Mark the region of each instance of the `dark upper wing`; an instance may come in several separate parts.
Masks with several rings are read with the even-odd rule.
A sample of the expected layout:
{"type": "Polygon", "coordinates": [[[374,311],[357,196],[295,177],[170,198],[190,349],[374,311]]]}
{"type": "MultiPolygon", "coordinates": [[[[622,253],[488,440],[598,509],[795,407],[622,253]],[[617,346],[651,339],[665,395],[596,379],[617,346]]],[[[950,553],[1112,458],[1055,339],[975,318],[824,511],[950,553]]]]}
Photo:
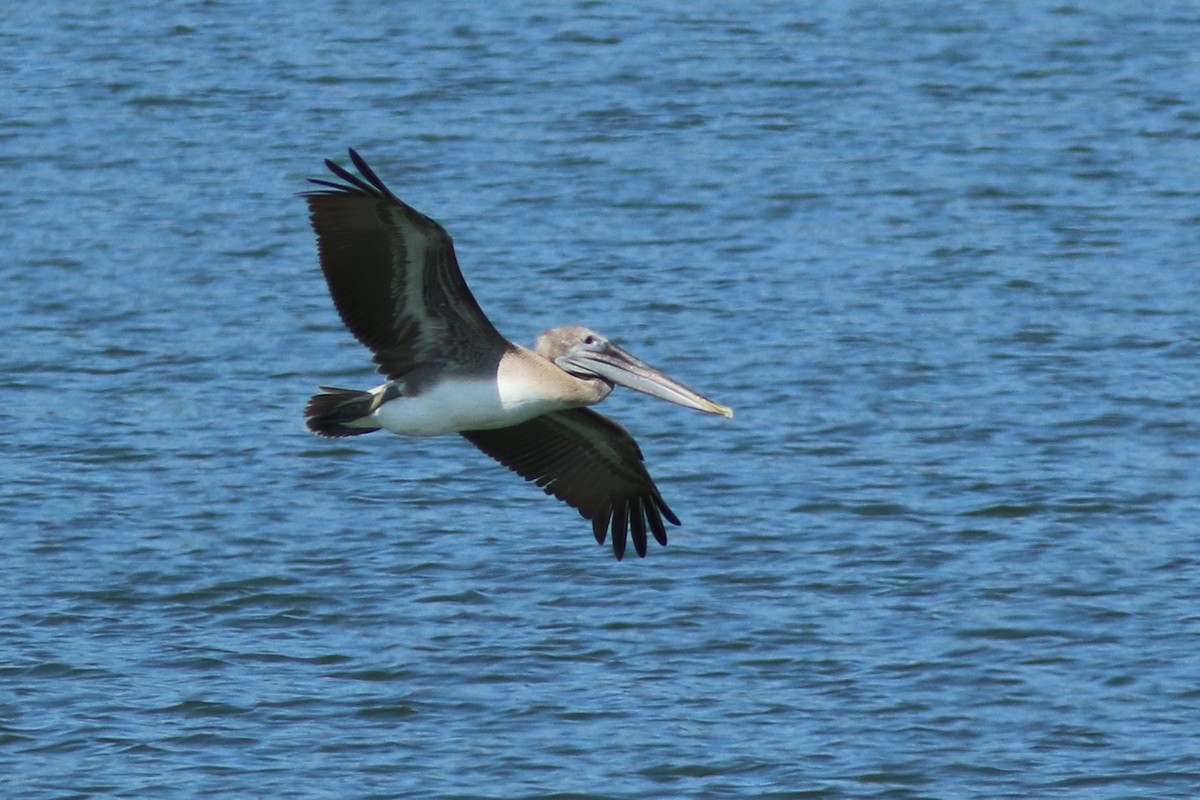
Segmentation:
{"type": "Polygon", "coordinates": [[[611,524],[613,550],[618,560],[624,556],[627,532],[631,533],[636,553],[644,558],[647,546],[647,528],[661,545],[668,543],[662,517],[679,526],[679,520],[665,504],[644,465],[642,454],[634,438],[620,425],[585,407],[550,413],[510,427],[491,430],[463,431],[463,436],[488,455],[576,509],[593,524],[594,537],[601,545],[611,524]]]}
{"type": "Polygon", "coordinates": [[[313,228],[317,234],[320,263],[334,303],[344,323],[359,340],[373,351],[381,371],[395,378],[422,361],[444,359],[464,361],[508,343],[488,320],[469,290],[457,263],[450,235],[437,223],[398,199],[352,148],[348,155],[363,177],[359,177],[327,159],[324,163],[343,183],[310,178],[311,182],[327,188],[305,193],[313,228]]]}

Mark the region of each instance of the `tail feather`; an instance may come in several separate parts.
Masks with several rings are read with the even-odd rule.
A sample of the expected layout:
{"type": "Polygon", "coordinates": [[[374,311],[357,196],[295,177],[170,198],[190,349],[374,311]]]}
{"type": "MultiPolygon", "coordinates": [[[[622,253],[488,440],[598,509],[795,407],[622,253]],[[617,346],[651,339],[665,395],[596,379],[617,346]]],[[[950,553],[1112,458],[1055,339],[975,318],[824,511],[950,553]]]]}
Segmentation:
{"type": "Polygon", "coordinates": [[[312,396],[304,410],[307,428],[320,436],[336,438],[371,433],[381,428],[359,422],[378,408],[379,396],[373,392],[321,386],[321,393],[312,396]]]}

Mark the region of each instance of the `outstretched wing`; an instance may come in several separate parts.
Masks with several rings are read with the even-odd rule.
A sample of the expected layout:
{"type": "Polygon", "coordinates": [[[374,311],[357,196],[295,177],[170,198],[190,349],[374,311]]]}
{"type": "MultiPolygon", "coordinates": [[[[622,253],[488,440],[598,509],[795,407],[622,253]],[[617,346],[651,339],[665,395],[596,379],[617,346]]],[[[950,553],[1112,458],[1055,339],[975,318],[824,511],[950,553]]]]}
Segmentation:
{"type": "Polygon", "coordinates": [[[348,153],[361,178],[328,159],[325,164],[343,183],[313,178],[309,181],[325,188],[304,193],[317,237],[321,267],[339,316],[357,339],[373,351],[381,372],[395,379],[417,364],[433,360],[474,361],[509,345],[483,313],[460,272],[450,235],[436,222],[399,200],[352,148],[348,153]]]}
{"type": "Polygon", "coordinates": [[[668,543],[663,518],[678,526],[679,520],[663,500],[644,465],[642,453],[634,438],[619,424],[587,408],[575,408],[543,415],[511,427],[461,432],[464,437],[482,451],[550,494],[577,509],[583,517],[591,520],[596,541],[602,545],[611,527],[613,551],[618,560],[623,557],[629,532],[638,556],[646,556],[648,529],[661,546],[668,543]]]}

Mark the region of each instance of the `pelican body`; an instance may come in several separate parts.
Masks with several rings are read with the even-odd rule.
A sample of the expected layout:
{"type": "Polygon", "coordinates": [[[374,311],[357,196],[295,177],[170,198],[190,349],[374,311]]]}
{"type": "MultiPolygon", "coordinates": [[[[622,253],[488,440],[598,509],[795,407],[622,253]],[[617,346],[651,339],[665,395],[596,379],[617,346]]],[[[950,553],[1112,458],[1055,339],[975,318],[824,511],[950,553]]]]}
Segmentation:
{"type": "Polygon", "coordinates": [[[637,554],[645,557],[649,533],[663,546],[668,542],[663,520],[680,525],[645,468],[639,445],[622,426],[587,408],[605,399],[618,384],[699,411],[731,417],[733,411],[704,397],[638,359],[590,329],[578,326],[554,328],[539,335],[532,350],[506,340],[485,316],[461,275],[450,236],[440,225],[398,199],[352,148],[349,155],[362,178],[327,159],[324,164],[341,182],[309,179],[323,188],[304,193],[318,242],[320,265],[339,316],[356,338],[371,350],[385,382],[369,390],[322,387],[303,410],[308,428],[322,437],[346,437],[382,430],[419,437],[458,433],[488,455],[576,509],[592,523],[595,540],[602,545],[610,531],[615,558],[622,559],[630,534],[637,554]]]}

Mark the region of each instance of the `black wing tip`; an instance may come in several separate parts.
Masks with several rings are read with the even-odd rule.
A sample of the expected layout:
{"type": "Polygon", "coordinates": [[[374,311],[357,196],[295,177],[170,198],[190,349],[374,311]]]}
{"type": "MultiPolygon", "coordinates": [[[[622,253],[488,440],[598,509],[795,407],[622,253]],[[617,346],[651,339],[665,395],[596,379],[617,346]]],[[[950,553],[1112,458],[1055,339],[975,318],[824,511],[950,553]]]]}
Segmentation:
{"type": "Polygon", "coordinates": [[[610,513],[602,513],[597,515],[592,519],[593,535],[598,545],[603,545],[607,537],[610,513]]]}
{"type": "Polygon", "coordinates": [[[612,521],[611,525],[612,543],[614,554],[618,561],[622,560],[626,549],[629,517],[629,507],[618,507],[613,509],[612,521]]]}
{"type": "Polygon", "coordinates": [[[664,517],[675,526],[680,526],[681,522],[679,519],[665,502],[656,490],[651,496],[652,504],[646,507],[656,509],[661,512],[664,517]]]}
{"type": "Polygon", "coordinates": [[[329,158],[324,159],[324,164],[328,171],[342,181],[341,183],[322,178],[307,178],[308,182],[324,188],[301,192],[302,197],[315,197],[345,195],[367,196],[387,199],[393,203],[402,204],[355,149],[351,146],[347,151],[351,161],[362,177],[354,174],[344,167],[329,158]]]}
{"type": "Polygon", "coordinates": [[[638,557],[644,558],[647,549],[646,513],[641,498],[634,498],[631,502],[629,508],[630,532],[638,557]]]}
{"type": "Polygon", "coordinates": [[[364,177],[373,182],[377,181],[378,179],[371,167],[367,163],[363,157],[352,147],[348,147],[347,152],[350,159],[354,165],[364,177]]]}
{"type": "Polygon", "coordinates": [[[366,180],[380,195],[397,204],[403,205],[358,152],[351,146],[348,150],[348,154],[355,167],[366,180]]]}
{"type": "Polygon", "coordinates": [[[613,553],[618,561],[623,560],[629,539],[632,539],[634,550],[640,558],[645,558],[648,552],[649,534],[660,546],[667,547],[668,537],[664,519],[677,526],[681,525],[680,521],[656,492],[648,495],[631,499],[623,506],[615,505],[592,517],[593,534],[597,544],[603,545],[611,532],[613,553]]]}

